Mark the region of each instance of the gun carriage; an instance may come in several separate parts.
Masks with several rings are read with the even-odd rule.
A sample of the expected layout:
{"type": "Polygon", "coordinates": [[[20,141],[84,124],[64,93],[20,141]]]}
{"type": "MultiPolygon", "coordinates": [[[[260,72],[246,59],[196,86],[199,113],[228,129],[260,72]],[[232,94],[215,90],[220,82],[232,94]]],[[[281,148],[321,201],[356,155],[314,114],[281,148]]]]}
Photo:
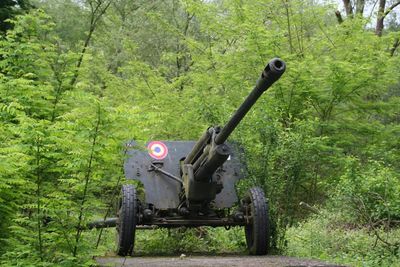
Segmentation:
{"type": "Polygon", "coordinates": [[[257,100],[284,72],[286,67],[283,60],[275,58],[268,63],[256,83],[254,88],[224,127],[214,126],[207,129],[197,142],[191,141],[150,141],[142,148],[134,141],[128,142],[128,156],[124,164],[125,178],[140,181],[143,185],[145,193],[144,199],[139,199],[135,187],[131,184],[123,185],[121,191],[118,207],[117,218],[109,219],[93,227],[105,227],[116,226],[118,235],[117,244],[117,254],[124,256],[133,254],[136,227],[152,226],[170,228],[174,227],[225,226],[244,226],[247,245],[250,254],[257,255],[267,254],[270,234],[268,208],[263,190],[258,187],[251,188],[239,202],[235,188],[236,182],[244,176],[244,165],[237,147],[227,142],[227,139],[257,100]]]}

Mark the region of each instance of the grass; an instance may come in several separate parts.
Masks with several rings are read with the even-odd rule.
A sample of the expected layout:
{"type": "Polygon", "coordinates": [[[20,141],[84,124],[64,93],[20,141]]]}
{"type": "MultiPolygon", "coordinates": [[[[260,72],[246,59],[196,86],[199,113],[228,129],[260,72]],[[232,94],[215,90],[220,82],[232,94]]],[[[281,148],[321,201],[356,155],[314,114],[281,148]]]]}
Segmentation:
{"type": "Polygon", "coordinates": [[[400,267],[400,248],[395,246],[388,246],[389,242],[391,245],[400,239],[400,229],[392,229],[387,232],[380,228],[377,233],[365,227],[355,227],[340,223],[341,214],[324,212],[322,214],[312,217],[306,222],[290,228],[286,231],[287,243],[285,254],[291,256],[319,259],[340,264],[344,264],[352,266],[361,266],[365,267],[369,266],[396,267],[400,267]]]}
{"type": "MultiPolygon", "coordinates": [[[[247,254],[243,227],[232,227],[229,231],[223,228],[201,227],[199,228],[158,229],[150,230],[137,230],[135,240],[135,254],[143,256],[151,255],[152,256],[161,256],[187,254],[193,255],[200,254],[205,254],[222,255],[226,254],[233,255],[237,254],[240,255],[247,254]]],[[[107,229],[104,233],[104,237],[101,243],[101,251],[106,251],[106,256],[111,256],[115,255],[115,229],[107,229]]]]}

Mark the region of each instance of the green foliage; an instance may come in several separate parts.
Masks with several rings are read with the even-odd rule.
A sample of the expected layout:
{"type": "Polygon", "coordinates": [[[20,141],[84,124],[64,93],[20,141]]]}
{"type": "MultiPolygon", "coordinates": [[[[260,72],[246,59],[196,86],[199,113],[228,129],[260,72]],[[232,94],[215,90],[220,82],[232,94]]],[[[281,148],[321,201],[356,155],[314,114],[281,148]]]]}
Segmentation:
{"type": "Polygon", "coordinates": [[[98,198],[98,194],[111,194],[101,190],[102,186],[110,185],[107,181],[114,181],[121,177],[121,140],[127,139],[128,127],[118,133],[110,128],[124,116],[118,115],[118,110],[108,105],[106,99],[101,99],[89,92],[71,93],[67,82],[71,77],[75,55],[57,49],[57,39],[51,37],[52,25],[48,23],[49,19],[43,12],[39,11],[18,19],[13,30],[9,32],[6,39],[0,46],[3,55],[1,92],[2,108],[2,143],[1,154],[3,171],[0,177],[2,182],[1,193],[1,201],[7,205],[1,205],[2,221],[2,238],[6,237],[6,252],[2,257],[4,264],[17,265],[42,265],[57,264],[72,266],[90,264],[91,260],[81,256],[95,249],[94,245],[88,241],[87,235],[80,230],[98,210],[110,203],[102,204],[98,198]],[[114,140],[113,133],[118,137],[114,140]],[[21,211],[15,215],[15,210],[21,211]]]}
{"type": "Polygon", "coordinates": [[[400,233],[399,229],[386,230],[380,229],[373,231],[367,228],[362,228],[354,227],[350,224],[344,225],[346,215],[336,209],[332,211],[324,210],[320,215],[314,216],[306,222],[290,228],[287,231],[287,247],[285,253],[290,256],[321,259],[337,263],[353,266],[399,266],[400,258],[400,251],[399,246],[390,246],[387,244],[397,242],[400,237],[400,233]]]}
{"type": "MultiPolygon", "coordinates": [[[[337,25],[331,6],[299,0],[282,3],[270,0],[244,1],[113,1],[94,28],[90,28],[94,1],[33,1],[46,11],[36,10],[11,20],[13,27],[0,41],[0,236],[1,265],[37,266],[58,265],[72,266],[93,264],[91,256],[112,252],[112,231],[83,231],[79,228],[92,220],[113,215],[111,208],[123,178],[124,142],[128,140],[196,140],[209,125],[223,124],[247,95],[269,58],[280,56],[287,62],[287,71],[282,79],[260,99],[230,139],[243,146],[249,175],[237,186],[240,194],[253,185],[263,186],[268,198],[273,221],[273,246],[278,252],[286,249],[290,255],[311,256],[353,264],[365,257],[365,264],[391,264],[398,256],[395,239],[388,238],[376,239],[389,233],[398,236],[400,178],[399,129],[399,55],[391,46],[399,33],[392,32],[380,38],[367,29],[365,20],[357,17],[337,25]],[[310,214],[299,206],[299,201],[324,207],[326,201],[342,212],[339,220],[329,213],[307,220],[310,214]],[[368,247],[374,252],[367,255],[368,247]]],[[[245,249],[242,229],[225,230],[202,228],[200,230],[140,232],[136,244],[142,253],[188,253],[192,251],[241,252],[245,249]]]]}
{"type": "Polygon", "coordinates": [[[0,4],[0,32],[4,33],[12,27],[12,22],[11,24],[9,20],[13,18],[15,16],[24,12],[25,11],[29,10],[32,6],[30,4],[28,0],[3,0],[0,4]]]}
{"type": "Polygon", "coordinates": [[[51,16],[53,21],[54,21],[55,25],[53,30],[62,41],[62,45],[69,47],[73,49],[78,49],[80,48],[85,37],[85,31],[88,27],[89,22],[89,18],[87,15],[87,10],[83,10],[76,1],[70,0],[60,0],[44,1],[30,0],[39,8],[44,9],[49,16],[51,16]]]}
{"type": "Polygon", "coordinates": [[[347,158],[345,172],[338,182],[338,185],[329,202],[328,209],[324,209],[321,213],[312,217],[305,222],[289,228],[286,234],[288,241],[286,252],[289,255],[295,255],[329,260],[353,266],[399,266],[400,255],[399,230],[398,226],[400,211],[400,207],[398,194],[400,182],[397,172],[379,162],[373,161],[363,164],[353,158],[347,158]]]}
{"type": "Polygon", "coordinates": [[[213,254],[222,253],[243,253],[245,250],[244,229],[240,227],[233,228],[228,231],[222,228],[201,227],[197,229],[175,229],[167,230],[163,229],[147,231],[147,230],[137,232],[136,241],[137,241],[135,250],[140,254],[148,254],[152,255],[157,254],[177,254],[182,253],[188,255],[192,253],[209,253],[213,254]]]}
{"type": "Polygon", "coordinates": [[[370,162],[366,165],[362,165],[353,159],[349,161],[345,174],[341,178],[335,197],[341,200],[353,215],[354,221],[360,224],[384,223],[385,222],[391,224],[391,221],[400,221],[400,200],[397,193],[400,192],[400,178],[397,172],[391,168],[383,166],[383,164],[378,162],[370,162]]]}

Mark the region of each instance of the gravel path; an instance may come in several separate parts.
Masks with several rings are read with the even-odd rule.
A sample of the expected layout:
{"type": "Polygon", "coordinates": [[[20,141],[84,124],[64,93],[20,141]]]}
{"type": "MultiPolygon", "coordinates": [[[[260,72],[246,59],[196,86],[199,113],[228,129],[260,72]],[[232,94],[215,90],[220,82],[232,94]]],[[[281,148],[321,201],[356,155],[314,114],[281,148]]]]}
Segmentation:
{"type": "Polygon", "coordinates": [[[311,260],[280,256],[199,256],[163,257],[147,257],[129,257],[125,258],[115,257],[99,257],[96,259],[100,266],[105,267],[107,266],[112,267],[165,267],[178,267],[182,266],[189,267],[214,267],[218,266],[227,267],[237,266],[260,267],[266,266],[271,267],[316,267],[341,266],[333,264],[326,263],[316,260],[311,260]]]}

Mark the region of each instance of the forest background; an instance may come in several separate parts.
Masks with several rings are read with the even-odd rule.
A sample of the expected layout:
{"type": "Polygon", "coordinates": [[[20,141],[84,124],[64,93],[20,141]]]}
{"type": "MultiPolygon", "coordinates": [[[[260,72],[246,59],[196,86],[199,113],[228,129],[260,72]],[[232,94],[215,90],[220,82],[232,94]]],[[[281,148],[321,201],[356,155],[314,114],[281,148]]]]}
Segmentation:
{"type": "MultiPolygon", "coordinates": [[[[239,193],[255,184],[265,190],[271,209],[274,253],[321,259],[358,266],[399,266],[400,258],[400,63],[399,48],[400,28],[395,11],[400,3],[392,0],[342,0],[342,10],[337,10],[338,2],[303,0],[221,0],[209,1],[187,0],[2,0],[0,4],[0,203],[0,264],[6,266],[80,266],[93,264],[92,256],[110,254],[114,251],[114,229],[80,231],[89,221],[111,215],[116,195],[125,181],[122,170],[124,155],[123,143],[127,140],[196,140],[209,125],[223,124],[251,89],[265,64],[276,55],[287,61],[287,72],[259,101],[231,138],[243,146],[248,160],[248,177],[238,185],[239,193]]],[[[245,246],[243,229],[226,230],[203,228],[199,230],[139,232],[136,245],[141,253],[244,252],[245,246]]]]}

